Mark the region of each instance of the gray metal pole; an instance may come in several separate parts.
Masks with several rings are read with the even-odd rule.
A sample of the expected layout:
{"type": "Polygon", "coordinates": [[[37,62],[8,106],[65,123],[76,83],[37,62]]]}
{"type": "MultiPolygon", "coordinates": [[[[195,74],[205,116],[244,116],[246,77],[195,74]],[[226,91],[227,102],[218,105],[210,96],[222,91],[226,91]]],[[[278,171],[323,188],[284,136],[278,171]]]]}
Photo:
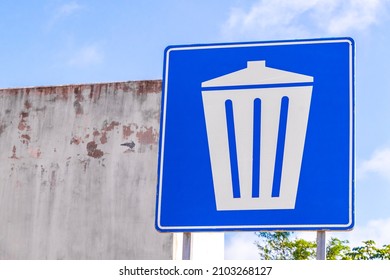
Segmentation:
{"type": "Polygon", "coordinates": [[[183,247],[182,256],[182,260],[190,260],[191,258],[191,251],[192,247],[191,232],[184,232],[183,235],[183,247]]]}
{"type": "Polygon", "coordinates": [[[317,231],[317,241],[316,239],[317,246],[316,259],[319,260],[326,260],[326,232],[324,231],[317,231]]]}

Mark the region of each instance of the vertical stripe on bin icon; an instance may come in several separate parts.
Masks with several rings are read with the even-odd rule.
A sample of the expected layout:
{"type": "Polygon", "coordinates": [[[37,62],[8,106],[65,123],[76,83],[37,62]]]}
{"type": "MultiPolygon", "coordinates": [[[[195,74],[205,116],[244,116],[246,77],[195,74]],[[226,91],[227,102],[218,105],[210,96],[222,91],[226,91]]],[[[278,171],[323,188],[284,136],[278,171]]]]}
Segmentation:
{"type": "Polygon", "coordinates": [[[234,119],[233,110],[233,104],[231,100],[226,100],[225,103],[226,117],[228,136],[229,150],[230,160],[231,176],[232,184],[233,198],[240,198],[240,189],[239,176],[237,158],[237,153],[235,135],[234,119]]]}
{"type": "Polygon", "coordinates": [[[284,96],[281,100],[280,116],[279,121],[279,126],[277,142],[274,174],[272,190],[272,197],[280,197],[280,188],[282,172],[285,141],[288,113],[288,107],[289,101],[288,97],[284,96]]]}
{"type": "Polygon", "coordinates": [[[253,104],[254,108],[253,119],[253,150],[252,173],[252,197],[259,197],[260,193],[260,156],[261,148],[260,144],[261,134],[261,98],[255,98],[253,104]]]}
{"type": "Polygon", "coordinates": [[[297,193],[303,152],[311,100],[313,77],[293,72],[267,67],[264,61],[248,61],[246,68],[206,81],[202,82],[202,97],[209,149],[216,206],[217,211],[232,210],[294,209],[297,193]]]}

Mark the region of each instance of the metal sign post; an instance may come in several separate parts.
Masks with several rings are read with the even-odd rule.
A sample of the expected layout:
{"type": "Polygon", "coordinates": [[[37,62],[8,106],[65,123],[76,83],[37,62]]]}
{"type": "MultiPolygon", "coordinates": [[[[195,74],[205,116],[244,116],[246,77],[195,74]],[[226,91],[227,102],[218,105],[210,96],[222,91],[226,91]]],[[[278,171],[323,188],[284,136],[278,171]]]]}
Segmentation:
{"type": "Polygon", "coordinates": [[[316,259],[319,260],[326,260],[326,232],[324,231],[317,231],[317,241],[316,239],[317,246],[316,259]]]}
{"type": "Polygon", "coordinates": [[[183,245],[182,256],[182,260],[189,260],[191,259],[192,243],[192,236],[191,232],[184,232],[183,235],[183,245]]]}

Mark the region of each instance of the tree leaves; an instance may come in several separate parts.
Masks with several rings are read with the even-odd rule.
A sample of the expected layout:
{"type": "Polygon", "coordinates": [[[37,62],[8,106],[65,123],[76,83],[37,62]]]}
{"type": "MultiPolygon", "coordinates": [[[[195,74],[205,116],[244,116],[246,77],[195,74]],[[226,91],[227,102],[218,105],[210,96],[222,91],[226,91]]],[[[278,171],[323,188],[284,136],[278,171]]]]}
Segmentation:
{"type": "MultiPolygon", "coordinates": [[[[316,258],[316,241],[309,241],[299,238],[293,238],[293,232],[257,232],[256,235],[261,239],[255,242],[255,244],[259,250],[260,259],[265,260],[311,260],[316,258]]],[[[381,248],[376,247],[375,241],[371,240],[363,241],[363,246],[355,247],[351,249],[348,240],[342,240],[332,237],[328,242],[326,248],[327,260],[390,260],[390,245],[385,245],[381,248]]]]}

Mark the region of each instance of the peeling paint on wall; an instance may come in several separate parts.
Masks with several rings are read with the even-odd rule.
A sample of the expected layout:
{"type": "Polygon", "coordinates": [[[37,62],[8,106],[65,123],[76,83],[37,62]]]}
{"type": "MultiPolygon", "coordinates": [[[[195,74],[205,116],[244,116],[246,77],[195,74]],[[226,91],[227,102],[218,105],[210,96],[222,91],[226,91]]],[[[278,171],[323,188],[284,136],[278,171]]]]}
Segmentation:
{"type": "Polygon", "coordinates": [[[0,89],[0,259],[170,259],[172,255],[172,234],[158,234],[154,228],[154,216],[157,160],[161,90],[161,81],[138,81],[131,82],[10,89],[0,89]]]}

